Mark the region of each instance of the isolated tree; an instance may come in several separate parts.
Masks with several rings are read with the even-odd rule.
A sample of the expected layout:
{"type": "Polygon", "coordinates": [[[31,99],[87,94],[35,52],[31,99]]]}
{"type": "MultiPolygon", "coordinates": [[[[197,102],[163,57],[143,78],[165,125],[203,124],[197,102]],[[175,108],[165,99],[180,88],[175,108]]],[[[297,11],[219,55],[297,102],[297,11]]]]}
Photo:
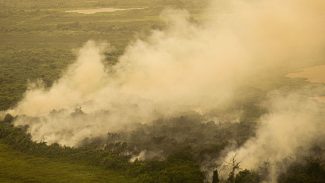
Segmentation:
{"type": "Polygon", "coordinates": [[[6,114],[3,120],[3,122],[11,123],[14,119],[14,117],[12,115],[8,113],[9,114],[6,114]]]}
{"type": "Polygon", "coordinates": [[[240,162],[237,162],[236,159],[236,155],[235,155],[232,160],[231,163],[231,170],[228,177],[227,182],[228,183],[235,183],[235,179],[236,171],[240,169],[240,162]]]}
{"type": "Polygon", "coordinates": [[[220,182],[218,172],[216,169],[213,173],[213,176],[212,183],[219,183],[220,182]]]}
{"type": "Polygon", "coordinates": [[[260,182],[260,178],[258,174],[252,171],[246,170],[242,170],[244,171],[240,171],[236,176],[235,179],[235,183],[258,183],[260,182]]]}

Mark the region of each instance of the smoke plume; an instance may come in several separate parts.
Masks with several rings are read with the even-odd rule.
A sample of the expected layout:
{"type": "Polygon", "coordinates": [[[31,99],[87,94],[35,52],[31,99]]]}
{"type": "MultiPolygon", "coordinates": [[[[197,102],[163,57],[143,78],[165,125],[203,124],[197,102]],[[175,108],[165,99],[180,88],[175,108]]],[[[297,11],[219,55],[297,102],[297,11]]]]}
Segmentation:
{"type": "Polygon", "coordinates": [[[225,175],[222,177],[227,177],[229,173],[229,169],[227,167],[223,167],[235,157],[236,161],[240,163],[240,168],[245,169],[256,170],[262,167],[266,163],[270,164],[269,170],[270,174],[268,178],[268,182],[277,182],[277,175],[282,172],[289,163],[295,160],[299,155],[303,155],[319,140],[324,139],[325,135],[323,129],[325,128],[324,117],[324,106],[311,99],[306,96],[299,94],[291,94],[287,95],[273,94],[265,105],[268,105],[269,111],[267,114],[261,117],[256,136],[247,141],[243,146],[233,151],[230,151],[225,158],[222,158],[223,164],[219,167],[225,175]]]}
{"type": "MultiPolygon", "coordinates": [[[[146,124],[163,117],[173,116],[190,111],[195,111],[203,115],[209,115],[213,119],[213,111],[226,109],[237,105],[239,101],[249,99],[249,93],[242,92],[253,88],[266,91],[273,89],[273,83],[293,69],[320,62],[324,58],[322,54],[325,41],[325,23],[324,19],[325,1],[321,0],[270,0],[252,1],[240,0],[238,1],[213,1],[206,11],[204,20],[199,23],[194,21],[186,10],[165,10],[161,16],[168,28],[161,30],[153,30],[149,37],[132,42],[114,66],[105,66],[103,52],[107,50],[107,44],[90,41],[81,48],[77,55],[77,59],[50,88],[43,87],[41,83],[34,83],[26,92],[23,99],[10,112],[19,116],[14,125],[28,125],[33,140],[72,146],[76,146],[84,139],[104,136],[109,132],[128,131],[139,123],[146,124]]],[[[320,112],[316,105],[309,101],[305,102],[299,97],[289,95],[283,98],[270,98],[268,107],[269,113],[262,117],[256,136],[241,147],[228,155],[226,159],[236,153],[244,168],[255,168],[264,160],[268,159],[273,163],[278,163],[295,153],[300,147],[306,148],[315,138],[319,137],[320,112]]]]}

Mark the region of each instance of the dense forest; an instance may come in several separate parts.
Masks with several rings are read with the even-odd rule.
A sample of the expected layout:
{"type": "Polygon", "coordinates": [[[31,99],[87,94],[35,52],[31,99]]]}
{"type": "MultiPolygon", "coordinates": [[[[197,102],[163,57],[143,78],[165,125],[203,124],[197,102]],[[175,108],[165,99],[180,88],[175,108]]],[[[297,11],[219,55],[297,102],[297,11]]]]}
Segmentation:
{"type": "MultiPolygon", "coordinates": [[[[1,143],[8,145],[16,151],[26,154],[38,157],[45,157],[53,161],[61,160],[60,161],[84,164],[91,166],[96,166],[111,171],[123,172],[124,176],[127,176],[126,182],[173,182],[177,183],[182,182],[204,182],[207,172],[213,169],[213,183],[219,182],[218,172],[214,171],[213,158],[224,149],[224,147],[232,141],[240,143],[246,139],[254,125],[248,122],[242,122],[238,124],[215,125],[215,123],[210,123],[202,124],[199,116],[181,117],[177,119],[171,119],[163,122],[155,123],[151,126],[144,126],[131,134],[107,134],[107,138],[103,139],[92,139],[86,140],[77,148],[63,147],[57,144],[53,144],[49,146],[44,142],[36,143],[31,141],[31,136],[26,133],[26,128],[19,128],[15,127],[10,123],[15,119],[8,114],[1,123],[1,143]],[[143,148],[148,150],[145,152],[146,160],[144,161],[140,158],[130,162],[131,152],[134,153],[143,148]],[[212,134],[210,139],[206,139],[207,134],[212,134]]],[[[279,177],[279,182],[284,183],[298,182],[307,183],[320,183],[324,181],[325,177],[325,171],[323,163],[324,150],[320,146],[315,146],[310,151],[303,159],[291,165],[287,171],[279,177]]],[[[229,174],[226,182],[245,183],[257,183],[264,179],[267,174],[267,163],[257,171],[244,170],[240,168],[240,163],[235,160],[228,165],[234,170],[229,174]],[[234,174],[236,170],[238,173],[234,174]]],[[[28,177],[28,174],[21,177],[28,177]]]]}

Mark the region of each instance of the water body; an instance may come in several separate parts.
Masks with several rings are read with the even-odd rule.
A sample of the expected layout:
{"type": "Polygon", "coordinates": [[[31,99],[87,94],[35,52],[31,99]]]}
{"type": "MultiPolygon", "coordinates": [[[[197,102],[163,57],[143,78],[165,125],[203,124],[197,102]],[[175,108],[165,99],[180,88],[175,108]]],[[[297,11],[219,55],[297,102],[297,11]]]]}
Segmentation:
{"type": "Polygon", "coordinates": [[[288,74],[287,76],[291,78],[302,78],[307,79],[307,81],[314,83],[325,83],[325,65],[321,65],[317,66],[306,68],[301,71],[293,73],[288,74]]]}
{"type": "MultiPolygon", "coordinates": [[[[301,71],[293,73],[288,74],[287,76],[291,78],[303,78],[312,83],[314,83],[325,84],[325,65],[320,65],[318,66],[310,67],[306,68],[301,71]]],[[[312,97],[316,100],[325,103],[325,95],[321,95],[323,96],[318,96],[312,97]]]]}
{"type": "Polygon", "coordinates": [[[87,9],[73,10],[65,11],[68,13],[73,13],[88,14],[103,13],[103,12],[110,13],[118,11],[125,11],[132,10],[136,10],[145,9],[143,8],[129,8],[125,9],[119,8],[96,8],[94,9],[87,9]]]}

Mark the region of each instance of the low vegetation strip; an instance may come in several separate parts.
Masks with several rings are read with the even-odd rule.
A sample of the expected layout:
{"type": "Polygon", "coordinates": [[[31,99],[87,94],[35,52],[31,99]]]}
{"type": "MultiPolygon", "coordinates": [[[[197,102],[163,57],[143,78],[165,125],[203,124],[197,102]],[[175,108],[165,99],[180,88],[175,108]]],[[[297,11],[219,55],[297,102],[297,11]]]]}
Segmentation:
{"type": "Polygon", "coordinates": [[[80,183],[85,182],[103,182],[107,183],[112,182],[112,183],[121,182],[133,182],[132,178],[127,178],[121,174],[123,172],[117,172],[79,163],[75,163],[67,161],[64,162],[61,160],[53,158],[48,158],[35,156],[22,153],[1,142],[0,143],[0,182],[25,182],[23,183],[30,182],[37,183],[35,182],[46,183],[67,183],[76,182],[80,183]]]}

